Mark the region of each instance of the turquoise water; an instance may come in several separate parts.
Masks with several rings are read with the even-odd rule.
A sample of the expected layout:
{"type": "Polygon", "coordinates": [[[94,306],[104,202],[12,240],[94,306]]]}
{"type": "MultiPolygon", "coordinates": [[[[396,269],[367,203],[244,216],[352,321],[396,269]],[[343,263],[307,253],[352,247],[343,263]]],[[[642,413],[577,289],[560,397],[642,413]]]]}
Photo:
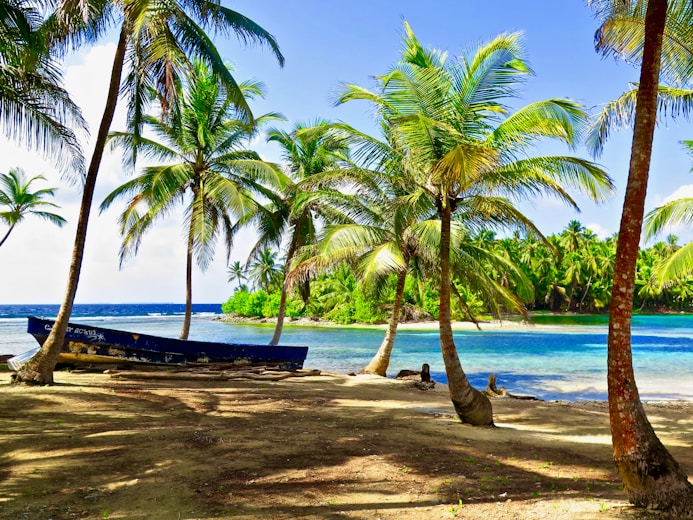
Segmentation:
{"type": "MultiPolygon", "coordinates": [[[[496,373],[499,383],[513,393],[533,395],[544,399],[585,400],[606,398],[606,347],[607,321],[605,316],[538,316],[536,326],[455,332],[455,339],[461,362],[472,383],[478,387],[485,387],[489,373],[496,373]]],[[[684,399],[693,400],[693,316],[685,315],[634,316],[633,335],[633,354],[637,381],[644,400],[684,399]]],[[[370,359],[383,339],[384,331],[370,329],[299,327],[286,325],[281,344],[310,346],[306,367],[342,373],[360,370],[370,359]]],[[[182,323],[182,306],[149,304],[144,305],[78,306],[71,321],[176,338],[182,323]]],[[[419,369],[422,363],[429,363],[435,380],[445,382],[444,367],[439,349],[437,331],[403,331],[398,332],[389,372],[391,376],[401,369],[419,369]]],[[[191,339],[255,343],[268,343],[274,326],[227,324],[213,319],[219,311],[219,305],[196,305],[191,331],[191,339]]],[[[26,334],[26,314],[55,317],[57,306],[0,306],[0,353],[19,354],[35,346],[33,338],[26,334]]]]}

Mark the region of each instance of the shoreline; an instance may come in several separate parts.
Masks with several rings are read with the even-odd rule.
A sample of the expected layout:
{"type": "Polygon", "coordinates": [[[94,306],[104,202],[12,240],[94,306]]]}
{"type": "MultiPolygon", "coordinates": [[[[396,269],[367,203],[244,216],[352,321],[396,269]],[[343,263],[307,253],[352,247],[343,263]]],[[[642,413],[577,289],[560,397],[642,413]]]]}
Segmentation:
{"type": "MultiPolygon", "coordinates": [[[[342,324],[326,320],[311,318],[299,318],[284,320],[284,326],[291,326],[325,328],[338,328],[384,330],[388,328],[388,323],[369,324],[365,323],[342,324]]],[[[480,330],[504,328],[508,330],[531,330],[532,328],[549,326],[551,325],[538,325],[524,321],[504,320],[493,320],[489,321],[479,321],[480,330]]],[[[276,322],[276,317],[264,318],[253,318],[223,315],[213,318],[217,321],[245,325],[253,325],[274,326],[276,322]]],[[[398,330],[420,330],[424,331],[437,330],[440,322],[433,320],[428,321],[406,322],[398,323],[398,330]]],[[[479,330],[474,322],[464,321],[456,321],[451,324],[454,330],[479,330]]]]}

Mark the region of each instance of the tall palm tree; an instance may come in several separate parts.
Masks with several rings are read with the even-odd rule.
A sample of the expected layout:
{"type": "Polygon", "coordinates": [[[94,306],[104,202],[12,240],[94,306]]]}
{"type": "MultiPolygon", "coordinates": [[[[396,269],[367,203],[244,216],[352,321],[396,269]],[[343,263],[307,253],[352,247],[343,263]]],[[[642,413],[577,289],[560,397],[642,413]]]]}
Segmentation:
{"type": "MultiPolygon", "coordinates": [[[[283,239],[288,233],[288,245],[284,262],[284,279],[299,249],[314,242],[316,233],[316,225],[318,220],[329,222],[335,220],[344,221],[345,217],[335,208],[331,207],[328,199],[343,198],[341,194],[333,190],[329,193],[314,184],[315,177],[322,173],[338,169],[341,163],[347,160],[347,148],[342,140],[336,138],[329,132],[330,122],[319,120],[310,125],[297,123],[292,132],[276,129],[270,129],[267,134],[267,141],[276,143],[280,146],[290,181],[272,205],[270,214],[264,213],[260,219],[260,235],[251,256],[271,246],[280,247],[283,239]]],[[[283,328],[287,301],[288,287],[285,278],[281,285],[281,293],[277,321],[270,344],[275,346],[279,342],[283,328]]],[[[304,282],[303,297],[306,304],[309,294],[309,282],[304,282]]]]}
{"type": "Polygon", "coordinates": [[[86,129],[86,124],[79,109],[72,101],[62,85],[62,73],[56,62],[56,57],[48,45],[48,37],[42,29],[41,3],[23,0],[0,0],[0,125],[6,137],[25,143],[31,148],[41,150],[47,158],[61,167],[68,166],[71,175],[82,175],[84,171],[84,158],[73,128],[86,129]]]}
{"type": "MultiPolygon", "coordinates": [[[[120,24],[119,33],[104,110],[85,180],[66,289],[54,327],[39,352],[17,372],[15,382],[19,384],[51,384],[53,380],[53,369],[64,340],[78,285],[83,258],[90,211],[99,168],[120,92],[128,100],[128,120],[136,137],[134,144],[139,139],[151,87],[155,87],[162,110],[167,111],[175,100],[181,78],[190,67],[190,56],[197,56],[211,67],[216,77],[225,84],[227,91],[240,108],[244,108],[244,118],[252,123],[252,117],[241,92],[205,29],[223,33],[235,33],[241,40],[268,44],[282,65],[283,58],[273,37],[251,20],[236,12],[222,6],[218,0],[194,0],[183,2],[176,0],[121,0],[113,2],[94,2],[88,6],[81,2],[63,2],[47,23],[53,36],[54,44],[67,48],[94,41],[105,33],[114,21],[120,24]],[[129,71],[123,83],[122,73],[124,69],[129,71]]],[[[136,148],[133,148],[133,162],[136,157],[136,148]]]]}
{"type": "Polygon", "coordinates": [[[470,384],[462,368],[453,338],[451,323],[451,244],[453,215],[458,208],[467,205],[474,208],[476,214],[483,214],[490,196],[524,197],[539,192],[553,193],[570,204],[575,204],[564,186],[580,187],[596,199],[612,189],[609,178],[593,163],[572,157],[524,157],[531,144],[539,137],[555,137],[571,145],[577,141],[585,115],[581,107],[569,100],[555,99],[532,104],[511,115],[504,102],[516,96],[516,89],[531,72],[523,59],[518,35],[502,35],[480,47],[474,55],[448,63],[444,52],[422,48],[406,24],[402,59],[389,74],[379,79],[379,92],[374,93],[355,86],[348,87],[339,100],[365,99],[375,103],[381,117],[391,126],[420,176],[413,188],[426,192],[434,200],[441,223],[440,254],[440,300],[439,313],[440,341],[452,402],[461,421],[476,425],[492,425],[493,419],[490,401],[470,384]]]}
{"type": "MultiPolygon", "coordinates": [[[[676,23],[667,27],[668,0],[630,1],[592,1],[603,22],[596,36],[597,50],[605,54],[616,54],[640,64],[640,77],[635,103],[632,146],[628,178],[618,239],[609,325],[608,346],[608,384],[610,421],[615,462],[631,502],[638,506],[671,510],[682,516],[689,516],[693,510],[693,488],[682,469],[658,439],[644,412],[635,380],[631,347],[631,323],[636,270],[658,102],[660,75],[690,79],[690,59],[677,60],[682,53],[690,55],[689,39],[683,41],[676,38],[676,23]],[[673,37],[663,40],[668,29],[673,37]]],[[[690,10],[690,1],[672,0],[670,15],[675,17],[682,10],[690,10]]],[[[691,27],[689,22],[683,29],[691,27]]]]}
{"type": "Polygon", "coordinates": [[[36,181],[45,179],[42,175],[35,176],[28,180],[23,170],[19,168],[10,169],[8,174],[0,173],[0,221],[4,221],[10,228],[0,240],[0,247],[5,242],[16,225],[29,215],[33,215],[46,220],[60,226],[65,224],[65,219],[57,214],[45,210],[45,208],[54,208],[59,206],[43,199],[49,196],[53,196],[56,188],[45,188],[30,192],[31,184],[36,181]]]}
{"type": "MultiPolygon", "coordinates": [[[[101,210],[107,209],[116,199],[131,197],[119,219],[124,240],[120,251],[121,263],[129,254],[136,254],[143,237],[155,222],[168,216],[175,206],[182,205],[184,209],[187,242],[186,265],[186,312],[180,339],[188,338],[192,311],[192,265],[194,256],[200,269],[205,270],[213,257],[217,235],[224,235],[228,261],[234,232],[234,221],[257,209],[256,196],[265,196],[268,192],[263,183],[280,186],[282,177],[275,166],[261,160],[258,154],[247,149],[248,142],[255,136],[264,117],[258,119],[254,125],[242,120],[243,110],[235,104],[207,66],[198,60],[169,115],[162,119],[152,116],[144,116],[145,123],[159,140],[138,138],[138,150],[146,156],[162,160],[166,165],[145,167],[143,173],[115,189],[101,204],[101,210]]],[[[111,138],[114,145],[128,148],[137,137],[132,133],[112,133],[111,138]]],[[[246,83],[239,85],[248,98],[261,93],[257,84],[246,83]]]]}

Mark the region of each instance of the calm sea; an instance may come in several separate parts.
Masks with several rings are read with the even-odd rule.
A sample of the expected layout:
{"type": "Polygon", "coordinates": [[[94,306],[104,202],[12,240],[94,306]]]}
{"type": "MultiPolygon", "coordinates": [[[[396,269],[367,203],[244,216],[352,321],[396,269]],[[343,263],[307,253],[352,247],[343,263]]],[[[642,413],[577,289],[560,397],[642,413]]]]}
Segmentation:
{"type": "MultiPolygon", "coordinates": [[[[485,387],[489,372],[496,373],[499,383],[513,393],[533,395],[544,399],[585,400],[606,399],[606,350],[607,318],[603,316],[535,317],[535,326],[455,332],[455,340],[462,364],[472,383],[479,388],[485,387]]],[[[634,316],[633,335],[633,351],[637,382],[643,400],[682,399],[693,400],[693,316],[687,315],[634,316]]],[[[344,328],[294,327],[286,325],[282,337],[282,345],[306,345],[310,347],[305,367],[344,373],[361,369],[376,351],[384,335],[383,330],[344,328]]],[[[184,306],[175,304],[75,305],[72,321],[106,327],[172,337],[178,337],[184,306]]],[[[221,311],[219,304],[195,304],[190,339],[265,344],[271,337],[274,326],[229,324],[213,320],[221,311]]],[[[402,369],[420,369],[422,363],[429,363],[435,380],[445,382],[444,366],[440,355],[437,331],[407,331],[398,332],[389,372],[392,376],[402,369]]],[[[37,343],[26,332],[26,316],[56,317],[58,305],[0,305],[0,354],[17,354],[33,348],[37,343]]]]}

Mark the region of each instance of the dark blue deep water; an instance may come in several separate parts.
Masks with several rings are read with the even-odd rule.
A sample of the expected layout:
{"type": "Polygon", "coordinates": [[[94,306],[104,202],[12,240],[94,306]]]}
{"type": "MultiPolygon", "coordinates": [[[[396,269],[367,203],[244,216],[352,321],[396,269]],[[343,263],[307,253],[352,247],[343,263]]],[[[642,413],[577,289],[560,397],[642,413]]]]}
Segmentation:
{"type": "MultiPolygon", "coordinates": [[[[517,326],[455,332],[455,340],[461,362],[472,383],[478,387],[485,387],[489,373],[496,373],[499,383],[513,393],[533,395],[544,399],[583,400],[606,398],[606,352],[607,318],[603,316],[537,316],[534,326],[517,326]]],[[[636,376],[641,395],[646,400],[693,399],[693,316],[689,315],[634,316],[632,345],[636,376]]],[[[305,367],[344,373],[361,369],[376,351],[385,333],[377,329],[306,327],[286,324],[281,344],[310,346],[305,367]]],[[[75,322],[172,337],[177,337],[182,324],[183,304],[102,304],[98,305],[76,305],[72,317],[75,322]]],[[[437,330],[401,330],[397,337],[388,374],[393,375],[401,369],[419,369],[422,363],[429,363],[435,380],[445,382],[444,367],[440,353],[437,330]]],[[[214,319],[221,314],[220,304],[195,304],[190,339],[239,342],[268,343],[273,331],[273,325],[244,325],[224,323],[214,319]]],[[[55,317],[58,305],[0,305],[0,354],[17,354],[35,347],[35,341],[26,332],[26,316],[55,317]]]]}

